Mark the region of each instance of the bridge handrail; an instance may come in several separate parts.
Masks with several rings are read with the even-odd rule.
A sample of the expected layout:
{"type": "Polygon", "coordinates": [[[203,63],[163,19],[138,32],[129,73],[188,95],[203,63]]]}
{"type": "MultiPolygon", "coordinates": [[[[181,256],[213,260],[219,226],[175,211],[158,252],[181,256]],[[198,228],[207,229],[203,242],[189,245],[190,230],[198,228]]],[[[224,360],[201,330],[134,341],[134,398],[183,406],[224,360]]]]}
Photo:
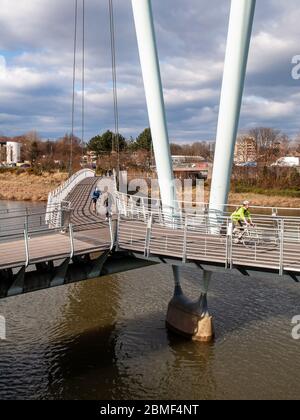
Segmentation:
{"type": "Polygon", "coordinates": [[[128,248],[138,252],[143,248],[144,255],[149,257],[153,253],[182,258],[185,263],[189,255],[197,255],[200,251],[204,253],[203,262],[207,257],[209,261],[224,262],[226,268],[232,268],[235,260],[245,265],[253,265],[253,259],[258,267],[278,269],[280,276],[286,271],[300,272],[299,250],[300,246],[300,218],[279,216],[253,215],[255,226],[252,230],[247,231],[252,237],[253,250],[249,251],[246,247],[235,245],[234,226],[230,215],[221,215],[214,212],[206,212],[192,213],[181,211],[172,211],[162,207],[161,203],[155,208],[151,208],[147,197],[132,196],[125,194],[118,194],[117,198],[119,211],[117,233],[117,248],[122,249],[120,245],[120,237],[128,248]]]}
{"type": "MultiPolygon", "coordinates": [[[[69,223],[65,226],[63,231],[60,229],[55,227],[53,228],[46,228],[38,230],[29,229],[29,228],[25,221],[22,231],[17,234],[12,234],[7,236],[7,238],[22,239],[24,244],[25,257],[24,261],[21,265],[27,267],[31,264],[34,263],[31,257],[30,240],[35,236],[43,236],[47,237],[53,234],[60,232],[61,234],[68,235],[69,239],[69,249],[66,249],[66,254],[70,253],[69,254],[71,260],[75,254],[76,256],[76,238],[75,233],[83,228],[87,228],[91,226],[95,227],[103,228],[107,229],[107,224],[100,220],[83,223],[69,223]]],[[[109,223],[110,237],[106,240],[100,240],[96,243],[91,242],[90,247],[84,251],[94,252],[98,250],[101,243],[107,245],[107,249],[112,249],[114,245],[115,239],[114,231],[112,226],[112,222],[110,219],[109,223]]],[[[0,267],[2,262],[0,261],[0,267]]]]}
{"type": "MultiPolygon", "coordinates": [[[[130,195],[125,193],[117,192],[117,199],[120,201],[129,200],[132,204],[136,199],[140,199],[143,205],[148,208],[150,207],[153,208],[157,207],[162,208],[162,204],[160,198],[155,198],[140,196],[137,194],[130,195]]],[[[178,209],[187,213],[185,210],[190,210],[189,205],[194,209],[203,209],[207,212],[212,212],[213,214],[214,210],[209,208],[209,203],[205,202],[187,201],[179,200],[174,201],[174,207],[170,208],[170,210],[178,209]]],[[[300,208],[285,207],[277,206],[259,206],[251,205],[251,209],[256,210],[271,210],[271,215],[279,215],[279,213],[290,212],[299,212],[299,216],[293,216],[283,215],[277,217],[292,218],[300,218],[300,208]]],[[[241,206],[241,202],[240,204],[225,204],[215,205],[218,207],[231,208],[235,209],[241,206]]],[[[255,216],[267,216],[264,214],[255,213],[255,216]]],[[[224,214],[229,214],[229,212],[224,212],[224,214]]],[[[166,209],[166,206],[163,207],[166,209]]]]}
{"type": "Polygon", "coordinates": [[[55,190],[48,195],[47,214],[49,213],[48,210],[53,207],[56,208],[56,213],[53,213],[51,219],[46,215],[46,221],[50,226],[54,226],[59,227],[61,224],[61,212],[62,208],[61,207],[63,202],[74,188],[82,181],[87,178],[94,177],[96,172],[90,169],[86,168],[79,171],[74,174],[63,184],[55,190]]]}

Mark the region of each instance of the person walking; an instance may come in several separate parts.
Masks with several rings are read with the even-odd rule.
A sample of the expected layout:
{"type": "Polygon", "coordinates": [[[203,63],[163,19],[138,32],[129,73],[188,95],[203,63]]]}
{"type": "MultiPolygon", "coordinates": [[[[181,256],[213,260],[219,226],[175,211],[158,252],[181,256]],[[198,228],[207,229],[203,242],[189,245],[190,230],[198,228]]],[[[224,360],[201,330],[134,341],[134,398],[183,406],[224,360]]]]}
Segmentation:
{"type": "Polygon", "coordinates": [[[97,203],[101,195],[101,193],[98,187],[96,186],[92,194],[92,200],[93,210],[95,214],[97,211],[97,203]]]}
{"type": "Polygon", "coordinates": [[[109,220],[112,216],[112,207],[114,203],[113,195],[109,192],[108,187],[105,187],[103,194],[101,198],[102,204],[104,206],[105,210],[105,221],[109,221],[109,220]]]}

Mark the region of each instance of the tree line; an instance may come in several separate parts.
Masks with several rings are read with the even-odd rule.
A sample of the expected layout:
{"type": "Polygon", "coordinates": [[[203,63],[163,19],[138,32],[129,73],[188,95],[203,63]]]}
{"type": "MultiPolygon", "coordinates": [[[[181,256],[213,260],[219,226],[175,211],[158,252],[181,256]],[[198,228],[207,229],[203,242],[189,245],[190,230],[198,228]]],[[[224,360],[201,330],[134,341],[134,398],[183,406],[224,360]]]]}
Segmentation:
{"type": "MultiPolygon", "coordinates": [[[[34,131],[25,134],[14,138],[0,137],[0,140],[14,140],[22,143],[21,152],[21,160],[30,162],[32,166],[38,165],[46,169],[51,168],[54,166],[62,170],[67,169],[69,165],[71,145],[72,143],[73,168],[78,169],[82,164],[83,158],[89,151],[97,158],[99,165],[104,163],[103,155],[110,157],[106,165],[115,165],[114,156],[119,153],[122,162],[124,167],[134,165],[147,168],[151,166],[151,158],[153,157],[151,129],[146,127],[136,138],[127,139],[121,134],[117,135],[109,130],[93,137],[88,142],[83,144],[78,137],[67,134],[56,140],[42,140],[38,133],[34,131]]],[[[281,131],[266,127],[256,127],[242,134],[254,138],[257,144],[257,150],[258,162],[267,165],[275,161],[280,157],[291,154],[300,154],[300,135],[292,141],[286,134],[281,131]]],[[[171,143],[171,155],[201,156],[209,161],[213,161],[214,142],[195,142],[191,144],[177,144],[171,143]]]]}

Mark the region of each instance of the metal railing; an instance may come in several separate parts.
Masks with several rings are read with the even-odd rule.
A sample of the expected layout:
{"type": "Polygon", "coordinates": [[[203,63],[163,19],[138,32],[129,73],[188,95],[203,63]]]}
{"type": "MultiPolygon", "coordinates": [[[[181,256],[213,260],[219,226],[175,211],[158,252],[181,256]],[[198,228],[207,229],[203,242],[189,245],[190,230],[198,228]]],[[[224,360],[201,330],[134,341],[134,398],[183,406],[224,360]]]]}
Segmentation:
{"type": "MultiPolygon", "coordinates": [[[[154,199],[141,194],[137,194],[131,195],[118,192],[116,193],[119,206],[119,211],[124,213],[125,211],[130,212],[132,207],[137,214],[142,215],[145,210],[162,211],[162,204],[159,198],[154,199]],[[136,206],[137,201],[140,203],[136,206]]],[[[296,218],[300,218],[300,208],[273,206],[259,206],[251,205],[251,210],[255,216],[275,216],[294,219],[296,218]]],[[[181,212],[189,214],[200,213],[207,213],[211,212],[208,202],[200,202],[176,200],[171,210],[175,209],[179,209],[181,212]]],[[[241,206],[241,202],[240,204],[221,204],[217,206],[225,209],[224,214],[229,215],[241,206]]],[[[163,210],[166,210],[165,206],[163,210]]]]}
{"type": "Polygon", "coordinates": [[[71,222],[71,209],[68,216],[63,216],[64,224],[60,227],[49,228],[45,222],[46,218],[52,216],[44,212],[38,212],[29,214],[6,217],[1,217],[0,222],[0,268],[15,267],[23,266],[28,267],[29,265],[37,262],[60,258],[72,258],[76,255],[81,255],[102,250],[108,250],[113,249],[115,242],[116,234],[114,221],[110,219],[108,224],[101,219],[77,223],[71,222]],[[55,240],[51,241],[52,235],[56,235],[55,240]]]}
{"type": "Polygon", "coordinates": [[[180,258],[184,263],[189,260],[222,264],[228,269],[238,266],[276,270],[281,276],[285,272],[300,272],[300,218],[294,217],[278,217],[273,212],[273,216],[253,215],[254,229],[247,228],[244,232],[235,230],[230,216],[226,215],[222,216],[207,210],[207,205],[195,213],[189,213],[187,209],[173,212],[163,209],[161,205],[157,203],[153,206],[148,198],[142,197],[139,201],[137,196],[130,197],[123,194],[118,194],[118,206],[119,212],[117,232],[117,247],[143,253],[147,258],[151,255],[180,258]]]}
{"type": "Polygon", "coordinates": [[[87,178],[94,177],[96,173],[90,169],[82,169],[69,178],[67,181],[54,191],[49,194],[46,215],[46,222],[49,226],[54,227],[60,227],[62,223],[60,216],[62,213],[62,208],[67,197],[76,186],[82,181],[87,178]],[[56,209],[52,212],[50,211],[56,209]]]}
{"type": "MultiPolygon", "coordinates": [[[[21,235],[23,231],[24,226],[26,226],[28,230],[38,231],[45,230],[49,230],[49,226],[45,223],[48,218],[53,218],[57,217],[57,213],[58,211],[57,206],[53,206],[53,208],[48,207],[48,209],[36,210],[31,212],[28,210],[18,213],[10,213],[4,217],[2,214],[0,217],[0,242],[4,240],[8,240],[12,236],[17,237],[21,235]]],[[[72,210],[70,203],[64,202],[60,207],[60,220],[61,222],[59,227],[54,228],[59,229],[68,224],[71,218],[72,210]]]]}

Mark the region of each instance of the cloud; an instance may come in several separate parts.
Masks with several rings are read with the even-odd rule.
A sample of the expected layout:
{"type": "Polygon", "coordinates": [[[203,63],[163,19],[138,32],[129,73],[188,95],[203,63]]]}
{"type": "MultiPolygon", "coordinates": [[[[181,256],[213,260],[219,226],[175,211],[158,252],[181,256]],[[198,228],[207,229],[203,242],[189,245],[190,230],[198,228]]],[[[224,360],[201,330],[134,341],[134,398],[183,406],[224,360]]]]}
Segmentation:
{"type": "MultiPolygon", "coordinates": [[[[10,136],[35,128],[44,137],[58,137],[71,130],[71,112],[74,18],[74,0],[0,0],[0,132],[10,136]]],[[[195,141],[215,138],[230,5],[230,0],[152,0],[170,136],[173,141],[195,141]]],[[[264,0],[257,5],[240,125],[241,130],[261,124],[282,129],[293,137],[299,132],[298,116],[300,107],[300,82],[292,79],[291,57],[300,53],[298,40],[300,36],[300,6],[298,0],[264,0]]],[[[113,106],[108,9],[106,1],[90,0],[86,3],[86,84],[85,91],[86,113],[86,140],[97,133],[113,127],[113,106]]],[[[117,60],[120,125],[122,132],[127,136],[136,136],[148,123],[147,112],[130,0],[115,0],[117,60]]],[[[76,95],[76,128],[80,134],[81,94],[81,54],[82,30],[80,9],[79,14],[76,95]]]]}

